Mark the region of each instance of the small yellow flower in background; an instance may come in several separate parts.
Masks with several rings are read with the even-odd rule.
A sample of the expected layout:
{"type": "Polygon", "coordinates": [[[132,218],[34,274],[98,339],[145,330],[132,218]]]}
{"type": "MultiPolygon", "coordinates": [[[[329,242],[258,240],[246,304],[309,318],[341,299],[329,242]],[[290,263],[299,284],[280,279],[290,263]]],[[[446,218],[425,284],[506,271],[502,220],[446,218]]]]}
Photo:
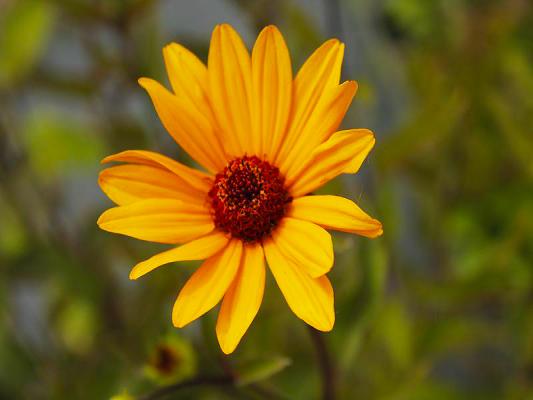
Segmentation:
{"type": "Polygon", "coordinates": [[[133,397],[126,392],[123,392],[123,393],[116,395],[113,396],[109,399],[112,400],[134,400],[134,397],[133,397]]]}
{"type": "Polygon", "coordinates": [[[372,132],[366,129],[337,130],[357,89],[356,81],[339,84],[344,45],[335,39],[327,41],[312,54],[293,79],[290,57],[284,39],[276,27],[268,25],[259,35],[250,55],[238,34],[228,24],[216,26],[212,34],[207,67],[187,49],[174,43],[165,47],[163,52],[173,94],[153,79],[141,78],[139,82],[147,91],[164,126],[180,146],[206,170],[201,172],[153,151],[129,150],[105,158],[103,162],[124,162],[103,170],[99,179],[101,189],[119,206],[105,211],[97,222],[102,229],[148,241],[181,245],[135,265],[129,276],[134,280],[164,264],[188,260],[206,260],[181,289],[173,309],[172,318],[175,327],[182,327],[201,316],[222,301],[216,327],[218,340],[224,353],[232,353],[257,313],[262,300],[265,282],[265,259],[290,308],[302,320],[321,331],[331,331],[335,319],[333,289],[326,275],[332,267],[334,258],[331,236],[324,228],[373,237],[382,235],[382,226],[350,200],[341,197],[308,194],[342,173],[356,173],[375,142],[372,132]]]}

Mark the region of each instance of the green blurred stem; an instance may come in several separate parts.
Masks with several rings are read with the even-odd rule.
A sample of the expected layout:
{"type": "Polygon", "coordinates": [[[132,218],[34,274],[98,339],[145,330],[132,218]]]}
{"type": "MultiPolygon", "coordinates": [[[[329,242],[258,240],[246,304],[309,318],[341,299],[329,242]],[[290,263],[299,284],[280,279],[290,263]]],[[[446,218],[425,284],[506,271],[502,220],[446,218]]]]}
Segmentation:
{"type": "Polygon", "coordinates": [[[139,397],[138,400],[153,400],[162,399],[171,394],[186,388],[212,386],[230,386],[234,384],[234,379],[230,376],[215,376],[211,377],[207,376],[203,377],[201,376],[192,379],[162,387],[148,394],[139,397]]]}
{"type": "Polygon", "coordinates": [[[322,333],[309,325],[308,328],[313,345],[315,349],[318,365],[320,369],[322,384],[322,400],[335,400],[335,375],[332,361],[329,353],[322,333]]]}
{"type": "Polygon", "coordinates": [[[246,390],[246,388],[260,398],[272,400],[285,400],[286,397],[272,390],[256,384],[252,384],[245,387],[241,387],[233,374],[226,374],[219,376],[199,376],[188,380],[158,388],[152,392],[138,397],[137,400],[157,400],[165,398],[184,389],[199,388],[210,386],[228,389],[246,390]]]}

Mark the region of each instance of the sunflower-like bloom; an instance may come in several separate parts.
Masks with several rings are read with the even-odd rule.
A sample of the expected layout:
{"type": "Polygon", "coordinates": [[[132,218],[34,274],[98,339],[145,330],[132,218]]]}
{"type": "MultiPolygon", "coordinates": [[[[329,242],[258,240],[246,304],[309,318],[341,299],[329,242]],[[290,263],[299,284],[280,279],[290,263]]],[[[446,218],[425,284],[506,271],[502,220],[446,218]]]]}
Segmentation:
{"type": "Polygon", "coordinates": [[[139,263],[131,270],[130,279],[136,279],[164,264],[188,260],[205,260],[181,289],[173,308],[172,320],[175,327],[184,327],[221,302],[216,331],[221,348],[226,355],[234,350],[257,313],[262,300],[265,283],[265,259],[287,303],[296,316],[320,331],[331,331],[335,321],[333,289],[326,275],[333,265],[334,255],[329,229],[375,237],[382,233],[382,226],[350,200],[339,196],[309,194],[342,173],[356,173],[375,142],[372,132],[366,129],[337,130],[358,87],[355,81],[339,83],[344,45],[335,39],[328,40],[311,55],[293,79],[289,51],[277,27],[267,26],[259,35],[250,55],[242,40],[230,25],[215,26],[211,39],[207,67],[190,51],[176,43],[166,46],[163,52],[172,92],[152,79],[142,78],[138,82],[148,92],[163,125],[175,140],[204,170],[196,170],[155,152],[128,150],[105,158],[103,162],[121,162],[102,171],[99,178],[100,187],[118,206],[105,211],[97,222],[102,229],[148,241],[179,245],[139,263]]]}

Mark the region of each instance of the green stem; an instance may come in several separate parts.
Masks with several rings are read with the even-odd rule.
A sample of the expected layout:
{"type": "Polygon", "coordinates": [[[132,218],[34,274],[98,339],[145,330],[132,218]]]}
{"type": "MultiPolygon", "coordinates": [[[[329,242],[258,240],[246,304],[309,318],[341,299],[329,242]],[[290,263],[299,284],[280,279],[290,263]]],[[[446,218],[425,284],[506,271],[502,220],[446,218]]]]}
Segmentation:
{"type": "Polygon", "coordinates": [[[336,398],[335,393],[335,375],[332,361],[323,336],[319,331],[308,325],[308,329],[315,349],[318,365],[319,366],[322,383],[322,400],[333,400],[336,398]]]}
{"type": "Polygon", "coordinates": [[[161,399],[180,390],[193,387],[204,386],[229,386],[234,384],[234,379],[229,376],[215,376],[211,377],[207,376],[201,377],[202,376],[194,378],[178,383],[161,387],[152,392],[138,398],[138,400],[154,400],[161,399]]]}

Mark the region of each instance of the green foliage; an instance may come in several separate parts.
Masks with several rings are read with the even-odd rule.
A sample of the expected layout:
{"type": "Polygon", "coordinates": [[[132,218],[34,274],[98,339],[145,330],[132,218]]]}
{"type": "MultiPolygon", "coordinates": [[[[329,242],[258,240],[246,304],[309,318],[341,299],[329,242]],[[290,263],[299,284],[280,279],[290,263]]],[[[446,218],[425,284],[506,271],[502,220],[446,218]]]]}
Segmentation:
{"type": "Polygon", "coordinates": [[[272,356],[262,360],[256,359],[251,362],[245,363],[237,370],[238,376],[237,385],[244,386],[254,383],[263,381],[282,371],[291,364],[291,360],[289,358],[281,356],[272,356]]]}
{"type": "Polygon", "coordinates": [[[89,303],[85,302],[80,299],[75,299],[67,304],[60,312],[56,320],[58,337],[62,340],[63,344],[68,351],[82,355],[87,353],[91,349],[96,331],[96,317],[94,307],[89,303]]]}
{"type": "Polygon", "coordinates": [[[74,169],[93,168],[105,154],[101,143],[91,127],[65,113],[61,115],[57,113],[42,111],[35,112],[26,118],[25,139],[32,169],[38,174],[40,179],[47,179],[56,177],[67,171],[74,169]]]}
{"type": "Polygon", "coordinates": [[[27,243],[27,239],[22,222],[11,207],[0,197],[0,218],[2,222],[2,230],[0,230],[0,254],[1,254],[7,257],[12,257],[19,256],[26,250],[27,243]]]}
{"type": "Polygon", "coordinates": [[[34,66],[45,49],[45,45],[51,35],[54,21],[54,8],[49,2],[34,0],[20,0],[6,5],[0,16],[0,89],[22,79],[34,66]]]}

